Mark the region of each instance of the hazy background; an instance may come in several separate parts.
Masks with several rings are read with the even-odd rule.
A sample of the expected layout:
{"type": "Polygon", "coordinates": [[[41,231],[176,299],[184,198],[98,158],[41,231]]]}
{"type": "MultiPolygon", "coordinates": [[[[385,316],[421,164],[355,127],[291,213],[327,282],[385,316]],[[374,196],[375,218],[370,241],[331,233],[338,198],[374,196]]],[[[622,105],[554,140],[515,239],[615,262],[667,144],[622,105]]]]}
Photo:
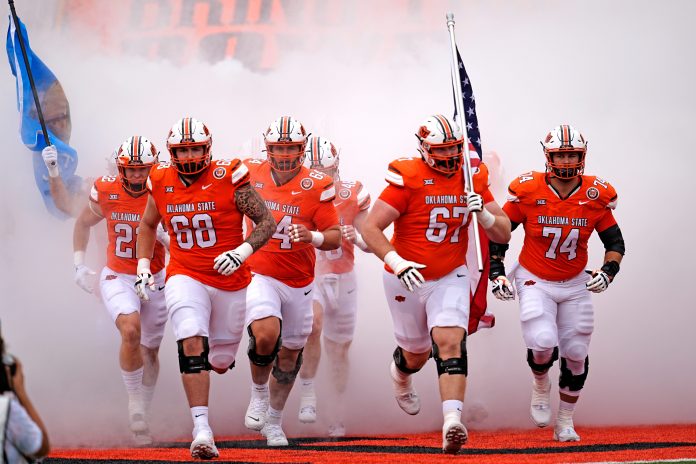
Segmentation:
{"type": "MultiPolygon", "coordinates": [[[[36,0],[16,5],[29,30],[32,47],[60,80],[71,103],[73,130],[71,144],[80,154],[79,175],[96,176],[104,172],[104,157],[129,135],[144,134],[166,153],[164,140],[171,123],[186,114],[202,119],[213,132],[215,157],[245,156],[271,120],[286,113],[299,118],[310,132],[327,136],[341,147],[341,178],[361,180],[376,198],[385,184],[382,175],[390,159],[416,153],[415,129],[429,113],[452,114],[446,11],[455,12],[459,47],[474,86],[484,150],[495,150],[503,160],[505,183],[523,171],[543,169],[544,158],[539,142],[554,125],[571,122],[589,139],[586,172],[607,178],[619,192],[618,218],[626,240],[627,254],[620,274],[607,292],[595,297],[596,328],[591,347],[590,374],[576,413],[576,425],[637,424],[696,422],[696,337],[691,268],[694,260],[693,141],[696,116],[694,2],[602,1],[401,1],[353,3],[328,19],[304,18],[290,40],[278,39],[273,62],[264,69],[232,60],[200,60],[191,52],[181,61],[145,57],[113,44],[129,36],[129,28],[109,24],[114,12],[100,15],[99,31],[82,21],[56,23],[55,16],[67,4],[118,9],[119,2],[67,2],[36,0]]],[[[126,397],[117,362],[119,336],[101,302],[73,284],[72,221],[58,221],[47,214],[33,181],[31,155],[19,141],[14,80],[6,63],[0,75],[0,136],[4,142],[0,206],[2,329],[10,350],[24,361],[28,389],[58,446],[128,443],[126,397]]],[[[360,305],[348,399],[355,414],[346,421],[349,434],[437,430],[442,424],[433,363],[414,378],[424,404],[420,415],[408,418],[394,402],[387,369],[395,343],[381,284],[381,262],[357,251],[360,305]]],[[[528,414],[531,381],[519,328],[517,303],[501,303],[491,297],[490,306],[497,316],[497,327],[469,338],[469,386],[465,408],[485,409],[488,415],[469,420],[470,428],[532,427],[528,414]]],[[[153,431],[157,439],[188,438],[192,423],[179,378],[175,344],[168,326],[161,350],[161,375],[153,405],[153,431]]],[[[242,420],[250,393],[245,340],[235,370],[222,377],[212,374],[211,424],[217,435],[247,433],[242,420]]],[[[297,422],[298,392],[289,399],[284,421],[289,436],[325,433],[326,382],[319,382],[320,421],[312,427],[297,422]]],[[[104,250],[95,243],[104,226],[96,226],[86,261],[97,271],[104,261],[104,250]]],[[[600,240],[592,238],[589,267],[599,267],[603,251],[600,240]]],[[[517,231],[508,256],[516,257],[523,235],[517,231]]],[[[281,2],[287,8],[300,2],[281,2]]]]}

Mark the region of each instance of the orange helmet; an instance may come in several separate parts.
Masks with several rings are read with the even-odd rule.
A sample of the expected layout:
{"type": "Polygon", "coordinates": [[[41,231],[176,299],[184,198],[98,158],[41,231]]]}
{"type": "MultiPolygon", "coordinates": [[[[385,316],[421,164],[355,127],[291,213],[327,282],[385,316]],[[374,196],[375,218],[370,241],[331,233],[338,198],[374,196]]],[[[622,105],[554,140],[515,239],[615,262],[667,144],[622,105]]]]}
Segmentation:
{"type": "Polygon", "coordinates": [[[146,138],[139,136],[132,136],[125,140],[116,151],[116,164],[120,180],[125,190],[133,194],[140,194],[145,191],[147,178],[150,170],[158,161],[158,157],[159,153],[153,144],[146,138]],[[134,170],[146,170],[138,181],[129,180],[129,173],[134,170]]]}
{"type": "Polygon", "coordinates": [[[197,119],[189,117],[185,117],[176,122],[172,127],[167,138],[167,147],[170,153],[172,163],[177,171],[181,174],[190,175],[200,173],[210,165],[211,155],[210,151],[212,143],[212,136],[205,124],[197,119]],[[176,154],[177,148],[204,147],[203,154],[199,157],[180,160],[176,154]]]}
{"type": "Polygon", "coordinates": [[[298,171],[302,166],[305,156],[305,149],[308,135],[301,122],[290,116],[284,116],[273,121],[264,134],[264,141],[266,146],[267,158],[271,166],[275,171],[284,172],[291,172],[298,171]]]}
{"type": "Polygon", "coordinates": [[[584,171],[587,142],[579,131],[569,125],[560,125],[551,130],[547,135],[544,141],[541,142],[546,158],[546,171],[551,173],[554,176],[563,179],[570,179],[582,175],[584,171]],[[579,153],[578,163],[570,164],[555,163],[553,159],[553,155],[559,153],[579,153]]]}

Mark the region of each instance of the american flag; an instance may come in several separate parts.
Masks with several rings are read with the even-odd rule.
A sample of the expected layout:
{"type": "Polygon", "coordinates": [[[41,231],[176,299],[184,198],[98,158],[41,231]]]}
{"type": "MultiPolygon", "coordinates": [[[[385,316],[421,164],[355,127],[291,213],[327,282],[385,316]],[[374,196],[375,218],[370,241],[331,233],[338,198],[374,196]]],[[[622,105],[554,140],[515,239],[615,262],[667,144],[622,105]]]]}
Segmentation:
{"type": "MultiPolygon", "coordinates": [[[[487,310],[488,273],[490,266],[489,260],[488,239],[484,229],[479,224],[479,234],[481,242],[484,269],[482,273],[478,272],[476,256],[475,242],[471,223],[468,232],[469,240],[467,254],[467,265],[470,277],[470,312],[468,333],[473,335],[478,329],[494,327],[495,321],[495,316],[487,310]]],[[[457,47],[457,55],[459,78],[461,82],[462,94],[466,123],[466,133],[469,140],[469,144],[471,165],[474,173],[482,160],[482,146],[476,110],[476,104],[471,83],[457,47]]],[[[455,86],[453,81],[453,93],[455,105],[454,119],[461,125],[457,113],[455,86]]]]}
{"type": "MultiPolygon", "coordinates": [[[[465,113],[466,125],[466,131],[469,141],[470,150],[475,150],[478,155],[479,163],[482,158],[482,147],[478,122],[476,112],[476,104],[473,89],[460,54],[457,47],[457,55],[459,78],[461,83],[463,102],[463,108],[465,113]]],[[[458,116],[456,103],[455,101],[454,119],[461,125],[458,116]]],[[[453,99],[458,98],[454,94],[456,88],[453,82],[453,99]]],[[[478,163],[472,161],[472,166],[476,166],[478,163]]]]}

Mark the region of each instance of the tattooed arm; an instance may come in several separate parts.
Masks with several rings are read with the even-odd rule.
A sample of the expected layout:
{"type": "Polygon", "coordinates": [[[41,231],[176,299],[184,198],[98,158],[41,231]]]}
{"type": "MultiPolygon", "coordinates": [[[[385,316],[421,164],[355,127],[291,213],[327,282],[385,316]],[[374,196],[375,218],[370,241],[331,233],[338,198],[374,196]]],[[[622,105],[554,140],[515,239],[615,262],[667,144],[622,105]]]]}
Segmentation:
{"type": "Polygon", "coordinates": [[[248,184],[235,190],[235,199],[236,205],[239,211],[253,220],[256,226],[246,240],[252,247],[255,252],[260,248],[269,240],[276,229],[276,223],[270,211],[261,197],[251,185],[252,184],[248,184]]]}

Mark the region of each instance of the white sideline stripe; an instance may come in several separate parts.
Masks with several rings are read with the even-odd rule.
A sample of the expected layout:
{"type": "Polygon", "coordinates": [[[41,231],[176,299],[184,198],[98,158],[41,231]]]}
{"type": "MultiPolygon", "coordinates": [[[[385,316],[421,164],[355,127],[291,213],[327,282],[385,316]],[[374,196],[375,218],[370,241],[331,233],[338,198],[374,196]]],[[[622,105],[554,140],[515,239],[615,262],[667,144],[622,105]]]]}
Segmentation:
{"type": "Polygon", "coordinates": [[[233,185],[237,183],[242,177],[246,175],[249,171],[246,165],[242,163],[241,163],[239,167],[234,171],[231,177],[231,180],[233,185]]]}
{"type": "Polygon", "coordinates": [[[334,197],[335,197],[335,186],[332,185],[331,188],[326,190],[322,192],[320,197],[320,201],[326,201],[334,197]]]}
{"type": "Polygon", "coordinates": [[[404,186],[403,178],[402,176],[397,174],[390,171],[387,171],[385,178],[386,181],[400,186],[404,186]]]}

